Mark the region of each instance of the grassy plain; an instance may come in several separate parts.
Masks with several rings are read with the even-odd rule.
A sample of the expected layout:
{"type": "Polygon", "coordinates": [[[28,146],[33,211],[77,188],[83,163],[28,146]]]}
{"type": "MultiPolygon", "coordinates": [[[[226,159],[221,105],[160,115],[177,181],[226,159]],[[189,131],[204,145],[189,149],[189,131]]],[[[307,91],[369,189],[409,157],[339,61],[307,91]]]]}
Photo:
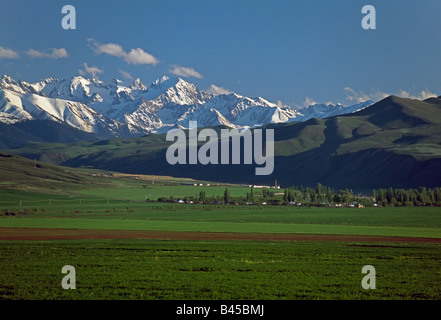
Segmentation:
{"type": "Polygon", "coordinates": [[[157,299],[209,300],[214,299],[233,300],[334,299],[441,299],[441,272],[439,266],[441,251],[439,245],[403,244],[380,244],[336,242],[200,241],[122,240],[83,240],[65,241],[27,241],[3,242],[1,247],[0,280],[0,298],[9,299],[157,299]],[[64,290],[61,286],[61,267],[69,264],[76,267],[76,290],[64,290]],[[364,290],[360,284],[364,276],[360,271],[364,265],[373,265],[376,269],[376,290],[364,290]]]}
{"type": "MultiPolygon", "coordinates": [[[[441,299],[441,245],[437,243],[404,242],[398,243],[352,241],[262,241],[200,240],[102,239],[84,240],[68,240],[0,241],[0,298],[9,299],[228,299],[234,300],[259,299],[289,300],[306,299],[441,299]],[[61,288],[61,268],[68,264],[75,266],[77,274],[77,290],[65,290],[61,288]],[[363,275],[360,269],[365,265],[374,265],[377,274],[375,290],[364,290],[361,286],[363,275]]],[[[250,206],[161,203],[145,201],[147,193],[153,198],[172,194],[176,196],[194,195],[200,187],[158,184],[145,186],[146,181],[119,181],[119,188],[98,186],[65,190],[0,190],[0,213],[14,212],[18,214],[0,216],[0,234],[3,227],[26,228],[57,228],[99,230],[120,230],[261,233],[296,233],[406,236],[421,238],[441,238],[440,208],[312,208],[254,205],[250,206]]],[[[204,187],[215,196],[222,194],[224,187],[204,187]]],[[[231,192],[239,195],[248,192],[248,188],[230,187],[231,192]]]]}

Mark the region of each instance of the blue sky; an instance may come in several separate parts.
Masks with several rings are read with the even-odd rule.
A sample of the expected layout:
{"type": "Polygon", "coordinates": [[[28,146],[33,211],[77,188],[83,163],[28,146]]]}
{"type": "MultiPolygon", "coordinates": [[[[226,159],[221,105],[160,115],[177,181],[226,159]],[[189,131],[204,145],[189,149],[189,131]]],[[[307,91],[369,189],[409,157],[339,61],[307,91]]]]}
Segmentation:
{"type": "Polygon", "coordinates": [[[2,0],[0,6],[0,74],[7,74],[16,79],[34,82],[48,77],[65,78],[81,74],[88,78],[93,74],[101,80],[139,78],[147,84],[164,74],[179,74],[202,89],[207,89],[212,85],[252,97],[260,96],[274,102],[280,101],[291,106],[303,106],[306,101],[324,103],[329,102],[349,104],[370,98],[378,99],[387,94],[415,97],[423,97],[433,94],[441,95],[441,0],[324,1],[312,0],[290,1],[237,0],[139,1],[27,0],[2,0]],[[362,15],[361,8],[368,3],[376,8],[376,30],[364,30],[361,26],[362,15]],[[76,30],[64,30],[61,26],[62,15],[61,10],[64,5],[73,5],[76,10],[76,30]]]}

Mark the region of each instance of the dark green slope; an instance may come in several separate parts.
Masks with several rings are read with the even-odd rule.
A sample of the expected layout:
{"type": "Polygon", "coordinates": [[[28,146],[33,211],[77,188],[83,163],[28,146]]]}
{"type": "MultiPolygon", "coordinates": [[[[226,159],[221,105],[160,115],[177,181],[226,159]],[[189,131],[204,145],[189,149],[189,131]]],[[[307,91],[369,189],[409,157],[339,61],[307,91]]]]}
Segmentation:
{"type": "Polygon", "coordinates": [[[0,123],[0,148],[17,148],[25,146],[31,143],[42,143],[46,142],[59,143],[67,143],[81,141],[95,141],[101,138],[99,135],[85,132],[75,128],[49,120],[34,120],[30,121],[25,121],[14,124],[8,124],[0,123]]]}
{"type": "Polygon", "coordinates": [[[441,98],[432,98],[421,101],[391,96],[363,110],[356,113],[324,119],[312,119],[308,121],[265,126],[275,130],[275,162],[273,175],[267,176],[258,176],[254,174],[255,165],[180,165],[171,166],[167,163],[165,153],[170,142],[165,142],[165,135],[152,135],[136,139],[114,139],[97,142],[83,142],[64,145],[56,145],[50,144],[29,146],[14,150],[14,152],[31,158],[35,157],[56,163],[75,167],[88,166],[96,168],[131,173],[156,174],[219,181],[247,183],[272,184],[276,178],[283,186],[295,184],[312,186],[319,182],[337,188],[352,188],[356,190],[369,190],[375,187],[412,187],[425,186],[432,187],[441,185],[441,98]]]}
{"type": "Polygon", "coordinates": [[[321,138],[325,140],[322,145],[312,148],[305,152],[298,153],[293,149],[292,154],[282,160],[275,169],[284,168],[275,174],[282,177],[283,172],[298,184],[310,184],[309,180],[341,188],[350,187],[357,189],[367,189],[373,187],[385,187],[392,186],[396,187],[437,186],[441,185],[441,176],[439,168],[441,168],[441,108],[438,99],[422,101],[393,97],[389,97],[368,108],[353,114],[326,119],[321,138]]]}
{"type": "Polygon", "coordinates": [[[441,123],[441,107],[438,103],[438,98],[428,99],[424,101],[397,97],[395,96],[390,96],[367,108],[355,114],[349,115],[347,117],[360,117],[367,116],[367,121],[383,129],[403,128],[408,127],[414,127],[420,125],[435,123],[441,123]]]}
{"type": "MultiPolygon", "coordinates": [[[[89,133],[70,126],[66,124],[48,120],[27,120],[12,124],[8,124],[0,123],[0,148],[19,148],[34,143],[67,143],[85,141],[97,141],[115,136],[105,126],[99,127],[96,133],[89,133]]],[[[119,129],[119,136],[124,137],[133,136],[126,126],[119,129]]]]}
{"type": "Polygon", "coordinates": [[[107,181],[95,177],[91,174],[81,172],[77,169],[60,167],[49,164],[38,162],[15,155],[0,153],[0,188],[29,190],[33,189],[41,191],[44,190],[70,190],[76,188],[84,188],[84,186],[104,186],[107,181]]]}

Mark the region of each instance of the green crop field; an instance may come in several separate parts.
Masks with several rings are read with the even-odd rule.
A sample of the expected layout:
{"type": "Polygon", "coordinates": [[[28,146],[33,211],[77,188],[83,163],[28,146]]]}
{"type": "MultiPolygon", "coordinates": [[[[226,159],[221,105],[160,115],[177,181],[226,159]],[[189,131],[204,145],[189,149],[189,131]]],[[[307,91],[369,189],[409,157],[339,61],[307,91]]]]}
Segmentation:
{"type": "Polygon", "coordinates": [[[402,245],[317,242],[276,242],[225,241],[95,240],[77,240],[73,241],[26,241],[4,242],[1,247],[0,280],[0,298],[13,299],[215,299],[266,299],[352,299],[441,299],[441,272],[439,266],[441,251],[439,245],[402,245]],[[60,286],[63,275],[60,271],[64,265],[76,266],[76,290],[65,290],[60,286]],[[364,265],[375,265],[377,278],[375,290],[364,290],[361,285],[364,275],[360,272],[364,265]]]}
{"type": "MultiPolygon", "coordinates": [[[[405,242],[331,241],[185,240],[126,239],[31,240],[0,240],[0,298],[5,299],[268,299],[274,300],[321,299],[441,299],[441,243],[405,242]],[[77,286],[76,290],[63,290],[61,267],[72,264],[76,268],[77,286]],[[376,270],[376,290],[366,290],[360,285],[364,275],[360,271],[364,265],[373,265],[376,270]]],[[[434,239],[441,238],[441,211],[434,207],[358,208],[329,208],[255,205],[217,205],[162,203],[144,200],[149,192],[153,199],[171,194],[178,196],[192,195],[193,190],[207,189],[216,197],[222,194],[224,187],[167,186],[162,184],[145,186],[145,181],[122,182],[120,188],[88,188],[59,192],[11,190],[0,190],[0,237],[4,228],[14,228],[23,235],[32,228],[48,228],[43,230],[60,230],[59,235],[63,235],[64,230],[91,230],[159,232],[180,232],[249,233],[393,236],[434,239]]],[[[241,196],[250,189],[231,186],[231,192],[241,196]]]]}

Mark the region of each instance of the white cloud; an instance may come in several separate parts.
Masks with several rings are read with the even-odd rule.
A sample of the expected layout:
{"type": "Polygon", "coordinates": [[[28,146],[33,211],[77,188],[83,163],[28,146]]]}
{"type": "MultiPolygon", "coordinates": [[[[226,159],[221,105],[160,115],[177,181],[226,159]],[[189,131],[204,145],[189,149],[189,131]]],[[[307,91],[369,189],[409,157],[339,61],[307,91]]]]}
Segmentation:
{"type": "MultiPolygon", "coordinates": [[[[416,94],[412,94],[404,90],[400,90],[395,93],[389,93],[378,90],[371,92],[367,93],[362,91],[357,91],[349,87],[346,87],[343,89],[346,95],[345,99],[347,103],[342,103],[345,105],[352,105],[368,101],[373,101],[374,103],[383,99],[391,95],[400,96],[398,97],[413,99],[424,100],[431,97],[435,97],[440,96],[427,89],[422,90],[416,94]]],[[[311,105],[318,104],[315,100],[309,97],[306,97],[304,103],[303,101],[303,106],[295,105],[296,108],[301,109],[306,108],[311,105]]],[[[328,100],[327,105],[331,104],[335,105],[336,103],[328,100]]]]}
{"type": "Polygon", "coordinates": [[[398,96],[405,98],[410,98],[411,94],[410,96],[410,93],[404,90],[400,90],[398,93],[398,96]]]}
{"type": "Polygon", "coordinates": [[[421,91],[420,95],[422,99],[426,99],[432,97],[437,97],[437,94],[431,92],[427,89],[421,91]]]}
{"type": "Polygon", "coordinates": [[[11,49],[0,46],[0,58],[15,59],[17,59],[19,56],[17,52],[11,49]]]}
{"type": "Polygon", "coordinates": [[[89,45],[96,54],[105,54],[118,57],[124,57],[126,54],[121,45],[112,43],[105,44],[101,44],[97,42],[93,39],[88,39],[89,45]]]}
{"type": "Polygon", "coordinates": [[[28,56],[32,57],[33,58],[47,58],[52,59],[67,58],[69,55],[66,50],[67,49],[62,48],[56,49],[58,48],[50,48],[52,49],[48,49],[52,52],[47,52],[39,51],[34,49],[30,49],[26,52],[28,56]]]}
{"type": "Polygon", "coordinates": [[[131,80],[133,80],[134,79],[130,73],[123,70],[119,70],[120,74],[125,78],[131,80]]]}
{"type": "Polygon", "coordinates": [[[173,65],[169,70],[170,73],[175,75],[177,76],[188,77],[203,78],[203,76],[193,68],[189,67],[185,67],[176,65],[173,65]]]}
{"type": "Polygon", "coordinates": [[[102,73],[105,71],[95,66],[88,66],[87,63],[83,63],[84,69],[79,69],[78,71],[80,75],[85,76],[88,74],[92,75],[93,78],[97,78],[97,75],[102,73]]]}
{"type": "Polygon", "coordinates": [[[303,102],[304,107],[309,107],[309,106],[317,104],[317,103],[314,99],[307,97],[306,96],[304,103],[303,102]]]}
{"type": "Polygon", "coordinates": [[[213,84],[211,84],[207,90],[207,92],[212,94],[214,95],[229,94],[233,93],[230,90],[222,87],[219,87],[213,84]]]}
{"type": "Polygon", "coordinates": [[[420,100],[424,100],[431,97],[437,97],[437,94],[431,92],[427,89],[423,89],[419,94],[415,95],[413,95],[408,92],[404,90],[400,90],[398,93],[398,96],[405,98],[416,99],[420,100]]]}
{"type": "Polygon", "coordinates": [[[367,94],[367,93],[360,91],[358,92],[353,89],[349,87],[345,87],[344,90],[346,93],[346,100],[351,103],[361,103],[370,100],[374,101],[378,101],[383,99],[390,95],[386,93],[381,91],[376,91],[372,93],[367,94]]]}
{"type": "Polygon", "coordinates": [[[278,100],[277,103],[277,107],[282,108],[289,108],[289,106],[285,104],[280,100],[278,100]]]}
{"type": "Polygon", "coordinates": [[[359,103],[364,102],[371,99],[370,98],[367,94],[366,94],[363,92],[357,92],[353,89],[349,87],[345,87],[344,90],[346,94],[346,100],[352,103],[359,103]]]}
{"type": "Polygon", "coordinates": [[[416,94],[412,94],[405,90],[400,90],[396,93],[388,93],[380,91],[376,91],[368,94],[363,92],[358,92],[349,87],[345,87],[344,90],[346,93],[346,100],[352,103],[359,103],[364,102],[368,100],[371,100],[375,102],[383,99],[391,95],[396,95],[400,97],[414,99],[423,100],[432,97],[437,97],[437,94],[433,93],[427,89],[422,90],[416,94]]]}
{"type": "Polygon", "coordinates": [[[105,54],[117,57],[122,58],[128,63],[137,65],[142,64],[150,65],[155,65],[159,63],[159,60],[149,53],[140,48],[132,49],[127,53],[120,44],[112,43],[102,44],[93,39],[88,39],[89,47],[97,54],[105,54]]]}
{"type": "Polygon", "coordinates": [[[130,64],[150,64],[155,65],[159,63],[159,61],[152,55],[146,52],[140,48],[135,48],[137,49],[132,49],[124,58],[125,61],[130,64]]]}

